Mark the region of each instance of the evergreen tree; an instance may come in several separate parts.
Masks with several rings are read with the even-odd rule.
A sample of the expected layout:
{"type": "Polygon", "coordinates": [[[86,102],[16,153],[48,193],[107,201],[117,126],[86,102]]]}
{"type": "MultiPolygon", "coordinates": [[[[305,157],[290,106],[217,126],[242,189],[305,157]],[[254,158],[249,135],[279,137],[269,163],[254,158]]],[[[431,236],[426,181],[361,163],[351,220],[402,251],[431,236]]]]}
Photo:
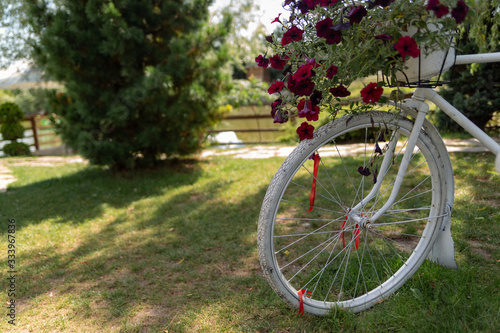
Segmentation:
{"type": "Polygon", "coordinates": [[[228,60],[224,39],[231,20],[227,17],[217,26],[208,24],[208,7],[212,1],[202,0],[113,0],[59,0],[56,7],[48,1],[26,0],[28,21],[36,37],[31,43],[34,59],[54,79],[65,85],[67,91],[53,95],[49,104],[64,142],[95,164],[108,165],[118,169],[127,169],[154,164],[163,153],[168,156],[191,153],[198,149],[206,129],[217,117],[217,102],[227,78],[220,67],[228,60]]]}

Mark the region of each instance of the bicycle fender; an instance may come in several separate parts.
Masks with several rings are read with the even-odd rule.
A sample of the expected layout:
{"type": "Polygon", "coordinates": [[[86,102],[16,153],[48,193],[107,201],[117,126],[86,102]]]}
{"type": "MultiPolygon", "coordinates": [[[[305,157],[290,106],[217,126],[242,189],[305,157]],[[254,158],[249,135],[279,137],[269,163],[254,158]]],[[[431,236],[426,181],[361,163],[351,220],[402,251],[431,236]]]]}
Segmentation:
{"type": "MultiPolygon", "coordinates": [[[[446,215],[443,219],[437,236],[432,248],[427,257],[430,260],[442,266],[455,269],[458,268],[455,258],[454,242],[451,233],[451,216],[454,199],[454,180],[452,164],[446,147],[438,131],[428,119],[425,119],[423,126],[423,130],[430,136],[440,154],[445,170],[449,170],[449,172],[445,172],[446,177],[445,181],[446,185],[446,215]]],[[[416,117],[416,112],[414,109],[403,106],[401,108],[412,117],[416,117]]]]}

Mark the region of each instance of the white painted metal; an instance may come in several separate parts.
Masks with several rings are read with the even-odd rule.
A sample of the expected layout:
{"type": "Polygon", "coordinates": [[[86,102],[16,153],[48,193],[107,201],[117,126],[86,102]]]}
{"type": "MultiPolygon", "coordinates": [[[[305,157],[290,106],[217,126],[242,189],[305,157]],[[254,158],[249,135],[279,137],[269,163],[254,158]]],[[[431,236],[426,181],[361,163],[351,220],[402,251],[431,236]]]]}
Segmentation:
{"type": "Polygon", "coordinates": [[[460,65],[478,63],[500,62],[500,52],[496,52],[492,53],[477,54],[467,55],[457,55],[455,63],[456,65],[460,65]]]}

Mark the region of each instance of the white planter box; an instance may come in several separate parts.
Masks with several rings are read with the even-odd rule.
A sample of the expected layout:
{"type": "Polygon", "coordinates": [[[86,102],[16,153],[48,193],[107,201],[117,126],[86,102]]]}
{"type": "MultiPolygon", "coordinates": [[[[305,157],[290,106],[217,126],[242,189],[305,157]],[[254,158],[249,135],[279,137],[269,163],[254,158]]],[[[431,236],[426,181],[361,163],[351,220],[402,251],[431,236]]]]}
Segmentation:
{"type": "MultiPolygon", "coordinates": [[[[405,65],[408,68],[404,70],[404,74],[400,72],[397,73],[397,77],[398,81],[407,82],[413,82],[432,79],[430,78],[437,76],[440,72],[443,73],[453,66],[455,59],[455,50],[452,44],[448,52],[439,50],[426,55],[423,49],[420,50],[420,56],[416,58],[411,58],[407,59],[405,65]],[[446,59],[443,67],[443,60],[446,55],[446,59]],[[420,62],[420,69],[419,66],[419,60],[420,62]]],[[[403,32],[403,36],[408,36],[412,37],[418,30],[414,27],[410,27],[407,32],[403,32]]]]}

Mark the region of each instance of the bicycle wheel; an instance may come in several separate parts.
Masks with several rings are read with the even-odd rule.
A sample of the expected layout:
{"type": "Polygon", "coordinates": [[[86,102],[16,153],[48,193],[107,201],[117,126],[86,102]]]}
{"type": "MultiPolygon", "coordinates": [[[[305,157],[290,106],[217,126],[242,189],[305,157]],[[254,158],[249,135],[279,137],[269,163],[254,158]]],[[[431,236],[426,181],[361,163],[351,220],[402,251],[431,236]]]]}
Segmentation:
{"type": "Polygon", "coordinates": [[[359,217],[369,220],[384,205],[391,192],[413,123],[410,119],[386,112],[368,112],[352,117],[342,117],[317,130],[313,139],[303,141],[284,162],[272,180],[265,197],[259,218],[258,239],[259,257],[265,276],[275,292],[291,305],[316,315],[325,315],[335,306],[349,309],[355,312],[361,311],[385,299],[411,277],[426,258],[445,214],[446,189],[443,164],[435,145],[425,132],[421,131],[402,185],[392,206],[377,220],[366,225],[359,223],[359,217]],[[390,162],[384,177],[378,174],[385,154],[390,162]],[[376,196],[360,205],[375,186],[376,196]],[[348,216],[355,207],[358,221],[348,216]],[[391,141],[395,142],[394,152],[388,151],[391,141]],[[312,156],[319,153],[317,162],[312,156]],[[310,204],[314,195],[314,205],[310,204]]]}

